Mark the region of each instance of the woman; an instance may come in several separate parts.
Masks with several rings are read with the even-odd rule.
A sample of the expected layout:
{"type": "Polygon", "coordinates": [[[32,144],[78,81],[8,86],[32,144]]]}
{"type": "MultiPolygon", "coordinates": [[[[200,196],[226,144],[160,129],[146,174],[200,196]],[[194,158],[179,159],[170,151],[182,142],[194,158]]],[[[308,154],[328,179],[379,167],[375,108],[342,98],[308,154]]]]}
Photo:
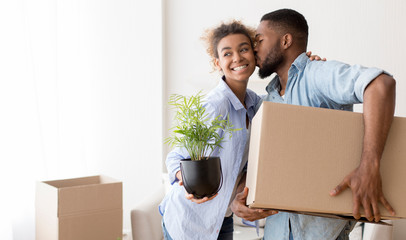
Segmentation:
{"type": "MultiPolygon", "coordinates": [[[[163,200],[160,206],[160,211],[163,216],[163,228],[165,239],[232,239],[233,224],[231,211],[227,211],[237,178],[241,173],[248,158],[244,154],[249,134],[248,131],[249,125],[255,113],[255,107],[261,98],[252,91],[247,89],[248,80],[256,68],[253,46],[254,30],[236,21],[221,25],[207,32],[204,38],[208,46],[207,50],[216,69],[222,73],[222,79],[216,88],[207,95],[205,102],[206,113],[213,117],[220,115],[229,117],[235,128],[242,128],[243,130],[235,132],[230,140],[226,135],[220,151],[216,151],[211,155],[220,157],[223,174],[223,185],[217,195],[209,199],[205,198],[201,200],[194,199],[192,194],[185,197],[185,191],[181,184],[174,184],[172,189],[163,200]]],[[[181,181],[179,167],[180,160],[189,157],[184,150],[177,148],[168,154],[166,162],[171,182],[181,181]]]]}

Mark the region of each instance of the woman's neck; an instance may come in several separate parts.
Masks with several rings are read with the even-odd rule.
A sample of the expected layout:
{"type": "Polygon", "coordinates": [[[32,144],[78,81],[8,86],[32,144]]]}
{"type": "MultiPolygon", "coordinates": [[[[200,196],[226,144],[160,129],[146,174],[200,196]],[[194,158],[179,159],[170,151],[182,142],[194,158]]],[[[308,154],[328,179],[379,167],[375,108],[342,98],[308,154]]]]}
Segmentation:
{"type": "Polygon", "coordinates": [[[226,83],[230,88],[243,105],[245,107],[246,107],[245,102],[245,98],[248,81],[227,81],[227,78],[225,81],[226,83]]]}

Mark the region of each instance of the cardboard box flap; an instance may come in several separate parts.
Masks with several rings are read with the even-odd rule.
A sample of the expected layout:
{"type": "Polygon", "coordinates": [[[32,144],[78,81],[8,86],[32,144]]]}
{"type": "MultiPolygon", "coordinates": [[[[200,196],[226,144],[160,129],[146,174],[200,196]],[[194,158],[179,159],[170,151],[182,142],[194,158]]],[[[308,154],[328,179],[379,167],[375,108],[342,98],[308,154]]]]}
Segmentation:
{"type": "Polygon", "coordinates": [[[42,182],[37,182],[36,185],[35,208],[36,208],[35,220],[36,234],[36,239],[42,239],[46,240],[51,239],[58,239],[58,221],[57,216],[58,208],[57,203],[58,195],[58,191],[53,186],[46,184],[42,182]],[[47,229],[46,233],[37,229],[47,229]]]}
{"type": "Polygon", "coordinates": [[[122,183],[105,176],[93,176],[89,177],[51,181],[44,182],[56,188],[58,192],[58,217],[75,214],[91,213],[94,212],[115,209],[122,209],[122,183]]]}
{"type": "MultiPolygon", "coordinates": [[[[329,196],[329,191],[341,182],[343,178],[358,166],[361,156],[363,137],[363,114],[336,110],[263,102],[258,115],[253,119],[250,149],[247,180],[247,185],[250,189],[246,204],[261,208],[285,209],[302,212],[328,213],[348,215],[352,215],[352,195],[350,189],[335,197],[329,196]]],[[[398,183],[406,183],[406,165],[403,159],[406,154],[406,118],[395,117],[381,161],[381,171],[384,194],[399,216],[406,217],[406,207],[402,203],[406,197],[406,191],[404,187],[400,188],[398,183]]],[[[381,205],[381,215],[390,217],[389,213],[381,205]]]]}
{"type": "Polygon", "coordinates": [[[63,188],[81,186],[91,185],[96,184],[115,183],[119,183],[121,181],[118,181],[112,178],[102,175],[98,175],[96,176],[83,177],[79,178],[65,179],[49,181],[45,181],[43,182],[47,184],[55,187],[56,188],[63,188]]]}
{"type": "Polygon", "coordinates": [[[36,185],[36,197],[35,202],[36,208],[44,209],[48,209],[47,210],[40,213],[44,214],[52,214],[57,212],[57,208],[58,190],[51,186],[42,182],[37,182],[36,185]]]}

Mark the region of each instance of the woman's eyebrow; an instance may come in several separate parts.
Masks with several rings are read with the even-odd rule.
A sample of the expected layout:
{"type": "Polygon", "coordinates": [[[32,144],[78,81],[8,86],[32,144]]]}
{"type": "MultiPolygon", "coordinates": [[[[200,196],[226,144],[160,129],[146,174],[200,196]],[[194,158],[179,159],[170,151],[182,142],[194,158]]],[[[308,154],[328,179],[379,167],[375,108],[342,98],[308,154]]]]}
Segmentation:
{"type": "MultiPolygon", "coordinates": [[[[239,44],[239,47],[246,45],[251,45],[247,42],[243,42],[239,44]]],[[[232,48],[230,47],[226,47],[222,48],[220,52],[223,52],[225,50],[229,50],[232,48]]]]}
{"type": "Polygon", "coordinates": [[[246,45],[251,45],[247,42],[241,42],[243,43],[239,44],[239,47],[246,45]]]}
{"type": "Polygon", "coordinates": [[[225,50],[230,50],[232,48],[230,47],[225,47],[221,49],[221,52],[225,50]]]}

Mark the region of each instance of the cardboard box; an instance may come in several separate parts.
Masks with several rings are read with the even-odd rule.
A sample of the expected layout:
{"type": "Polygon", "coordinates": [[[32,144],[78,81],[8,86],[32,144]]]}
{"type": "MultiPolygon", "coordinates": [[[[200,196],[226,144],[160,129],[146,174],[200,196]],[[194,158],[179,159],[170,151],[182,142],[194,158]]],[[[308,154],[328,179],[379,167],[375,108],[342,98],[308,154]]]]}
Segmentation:
{"type": "MultiPolygon", "coordinates": [[[[246,187],[250,188],[246,203],[253,208],[267,208],[291,211],[316,215],[323,214],[331,214],[343,216],[352,216],[352,193],[349,189],[335,197],[330,197],[329,192],[342,181],[344,177],[357,167],[359,163],[362,149],[363,135],[363,117],[361,113],[274,103],[270,102],[264,102],[253,120],[251,131],[251,137],[246,187]]],[[[388,138],[381,161],[381,172],[384,194],[396,212],[396,218],[406,218],[406,118],[395,117],[388,138]]],[[[383,219],[393,219],[388,211],[381,204],[380,211],[383,219]]]]}
{"type": "Polygon", "coordinates": [[[50,181],[38,182],[36,188],[36,240],[88,240],[92,239],[103,240],[116,240],[122,238],[122,183],[106,176],[92,176],[80,178],[50,181]]]}

